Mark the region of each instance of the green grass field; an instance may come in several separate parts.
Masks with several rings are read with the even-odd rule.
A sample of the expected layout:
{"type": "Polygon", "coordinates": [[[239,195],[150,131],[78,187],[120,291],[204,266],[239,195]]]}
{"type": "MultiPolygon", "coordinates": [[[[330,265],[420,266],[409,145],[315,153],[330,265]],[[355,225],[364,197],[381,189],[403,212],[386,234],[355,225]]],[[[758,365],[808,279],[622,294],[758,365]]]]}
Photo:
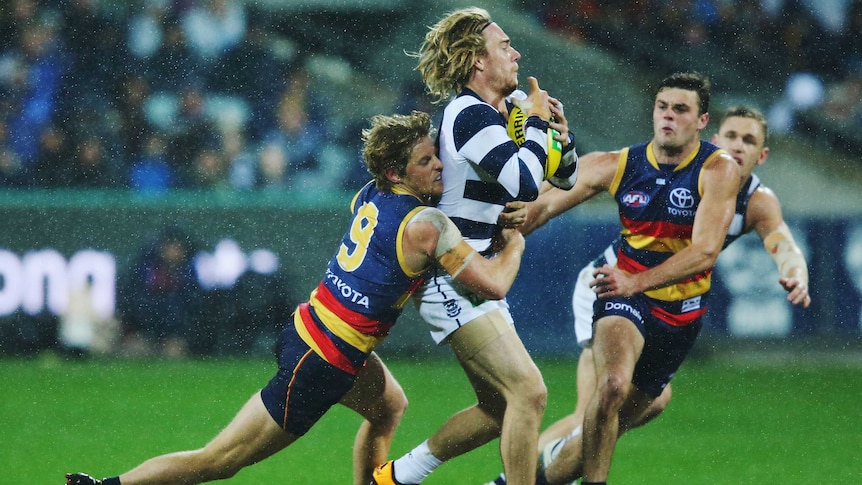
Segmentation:
{"type": "MultiPolygon", "coordinates": [[[[674,380],[674,399],[669,409],[656,421],[623,437],[618,447],[610,479],[616,484],[670,484],[857,483],[862,473],[862,411],[862,366],[855,362],[786,360],[737,363],[717,359],[687,363],[674,380]]],[[[271,375],[274,365],[267,360],[159,362],[93,360],[67,363],[51,357],[0,360],[0,418],[3,439],[0,454],[0,468],[11,483],[60,484],[65,471],[86,471],[101,476],[119,473],[156,454],[199,447],[209,440],[271,375]]],[[[350,484],[352,439],[360,418],[342,408],[332,410],[305,438],[275,457],[245,470],[228,482],[239,484],[350,484]]],[[[389,361],[390,367],[405,388],[411,404],[393,444],[392,456],[399,456],[433,432],[451,413],[472,403],[469,386],[454,361],[444,359],[423,362],[389,361]]],[[[500,468],[496,442],[441,466],[425,484],[481,484],[496,475],[500,468]]],[[[550,393],[546,423],[569,412],[574,404],[574,362],[539,360],[550,393]]]]}

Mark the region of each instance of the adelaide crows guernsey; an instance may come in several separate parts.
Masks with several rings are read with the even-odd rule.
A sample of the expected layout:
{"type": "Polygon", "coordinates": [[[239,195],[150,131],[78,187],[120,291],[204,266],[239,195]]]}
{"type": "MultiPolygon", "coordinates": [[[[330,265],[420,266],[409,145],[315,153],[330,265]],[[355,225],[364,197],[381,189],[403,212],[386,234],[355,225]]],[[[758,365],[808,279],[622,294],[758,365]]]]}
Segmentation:
{"type": "MultiPolygon", "coordinates": [[[[735,213],[722,248],[726,248],[740,237],[746,233],[745,221],[747,208],[752,195],[761,185],[759,178],[755,174],[751,174],[740,190],[737,196],[735,213]]],[[[597,266],[605,264],[615,265],[617,260],[617,254],[621,245],[622,239],[616,238],[601,254],[596,257],[593,264],[597,266]]]]}
{"type": "Polygon", "coordinates": [[[368,183],[354,198],[351,204],[352,216],[349,230],[344,236],[337,252],[330,261],[324,278],[312,293],[308,302],[299,306],[294,318],[298,333],[311,348],[328,362],[352,374],[356,373],[363,363],[368,353],[386,337],[410,296],[422,282],[421,274],[410,270],[404,257],[402,235],[408,221],[417,213],[427,207],[419,198],[394,186],[392,193],[378,190],[373,183],[368,183]]]}
{"type": "MultiPolygon", "coordinates": [[[[621,236],[623,241],[618,252],[617,267],[630,273],[638,273],[659,265],[674,254],[691,245],[694,217],[702,195],[700,177],[703,167],[724,152],[714,145],[701,140],[699,148],[678,165],[660,165],[656,160],[651,143],[632,146],[621,151],[616,174],[609,190],[617,202],[622,226],[621,236]]],[[[710,287],[711,270],[707,270],[688,279],[662,288],[646,291],[645,295],[658,301],[675,302],[689,299],[707,293],[710,287]]]]}

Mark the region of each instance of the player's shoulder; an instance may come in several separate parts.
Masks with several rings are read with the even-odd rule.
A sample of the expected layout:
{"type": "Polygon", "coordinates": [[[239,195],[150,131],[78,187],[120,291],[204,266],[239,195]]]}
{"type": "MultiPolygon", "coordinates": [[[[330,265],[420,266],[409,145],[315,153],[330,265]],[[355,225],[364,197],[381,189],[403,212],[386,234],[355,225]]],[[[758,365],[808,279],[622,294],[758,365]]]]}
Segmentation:
{"type": "Polygon", "coordinates": [[[725,167],[729,166],[738,167],[737,163],[730,153],[723,149],[707,141],[702,141],[702,147],[707,149],[707,156],[705,162],[707,166],[720,167],[725,167]]]}
{"type": "Polygon", "coordinates": [[[487,127],[495,125],[505,126],[502,116],[494,107],[475,96],[461,95],[450,102],[445,109],[440,129],[444,132],[454,132],[456,137],[468,139],[487,127]]]}
{"type": "Polygon", "coordinates": [[[424,205],[416,208],[410,215],[411,219],[418,222],[431,220],[435,221],[448,218],[441,210],[436,207],[424,205]]]}
{"type": "Polygon", "coordinates": [[[350,205],[350,211],[355,212],[357,208],[377,195],[381,192],[376,187],[374,180],[371,180],[364,185],[361,189],[358,190],[351,200],[350,205]]]}
{"type": "Polygon", "coordinates": [[[489,113],[499,113],[495,108],[486,102],[480,97],[471,91],[465,90],[449,102],[444,110],[446,114],[457,116],[461,116],[464,112],[489,113]]]}
{"type": "Polygon", "coordinates": [[[427,230],[427,228],[421,228],[422,223],[428,223],[438,229],[446,224],[448,217],[438,208],[430,206],[421,206],[416,208],[405,217],[405,221],[407,224],[406,230],[427,230]]]}
{"type": "Polygon", "coordinates": [[[761,184],[755,189],[750,198],[749,203],[749,207],[753,206],[756,208],[767,208],[776,207],[780,208],[780,202],[775,192],[770,188],[761,184]]]}
{"type": "Polygon", "coordinates": [[[705,173],[713,172],[718,176],[722,178],[739,179],[740,173],[740,169],[735,159],[726,151],[719,148],[706,157],[702,166],[705,173]]]}
{"type": "Polygon", "coordinates": [[[445,227],[447,227],[448,217],[441,211],[435,207],[423,206],[415,209],[405,217],[403,228],[400,232],[403,239],[407,241],[412,241],[420,247],[427,249],[432,245],[434,245],[445,227]]]}
{"type": "Polygon", "coordinates": [[[747,230],[763,225],[774,226],[783,219],[782,211],[780,202],[773,190],[761,184],[752,194],[749,199],[746,211],[746,224],[747,230]]]}

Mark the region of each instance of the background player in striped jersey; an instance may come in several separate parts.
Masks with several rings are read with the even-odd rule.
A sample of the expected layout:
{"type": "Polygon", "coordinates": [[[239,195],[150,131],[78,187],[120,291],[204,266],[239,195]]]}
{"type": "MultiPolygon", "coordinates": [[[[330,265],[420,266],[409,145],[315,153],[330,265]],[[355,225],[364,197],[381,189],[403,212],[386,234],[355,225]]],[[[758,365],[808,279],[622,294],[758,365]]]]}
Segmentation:
{"type": "MultiPolygon", "coordinates": [[[[469,244],[482,254],[491,254],[497,218],[508,201],[535,199],[544,178],[569,188],[575,176],[576,156],[561,104],[540,88],[536,79],[529,77],[530,93],[521,108],[529,115],[523,125],[524,141],[519,147],[509,136],[506,128],[510,105],[506,100],[518,87],[518,53],[509,38],[484,9],[470,8],[452,12],[430,28],[418,53],[418,68],[430,93],[441,101],[455,94],[445,108],[437,141],[440,157],[445,167],[443,173],[445,190],[438,207],[454,221],[469,244]],[[558,170],[548,170],[549,143],[561,143],[562,159],[558,170]]],[[[478,403],[452,416],[435,434],[400,459],[384,463],[375,473],[376,484],[418,484],[441,463],[500,437],[500,450],[505,471],[513,484],[533,484],[539,431],[547,392],[540,374],[517,335],[506,301],[488,301],[443,274],[434,274],[419,293],[419,312],[432,329],[434,341],[449,343],[475,390],[478,403]]]]}
{"type": "Polygon", "coordinates": [[[372,127],[363,132],[365,161],[374,179],[353,198],[351,223],[320,284],[295,312],[293,320],[282,331],[277,348],[278,372],[261,391],[250,398],[230,424],[202,449],[158,456],[119,476],[98,480],[80,473],[66,475],[68,485],[186,484],[230,478],[244,467],[260,461],[285,448],[305,434],[333,404],[339,403],[352,409],[364,417],[354,449],[354,484],[368,484],[373,466],[385,460],[394,431],[407,404],[402,390],[372,349],[383,341],[425,272],[432,267],[442,268],[461,284],[485,298],[503,298],[517,274],[524,247],[523,237],[514,229],[503,230],[499,239],[501,250],[492,261],[481,256],[465,242],[451,220],[429,204],[443,193],[440,163],[431,136],[430,116],[416,111],[410,116],[379,116],[372,118],[372,127]]]}
{"type": "MultiPolygon", "coordinates": [[[[788,293],[787,298],[790,303],[807,308],[810,304],[807,264],[783,217],[780,203],[774,192],[761,184],[754,170],[765,162],[769,154],[767,120],[760,111],[747,106],[734,106],[725,112],[712,142],[729,153],[739,165],[743,183],[737,197],[735,214],[724,243],[725,248],[742,235],[754,231],[764,243],[764,247],[773,258],[779,270],[779,283],[788,293]]],[[[593,271],[605,264],[615,265],[619,238],[593,261],[587,264],[579,273],[572,300],[577,342],[583,348],[578,360],[577,381],[577,402],[574,412],[549,426],[540,436],[539,449],[544,451],[541,456],[538,483],[567,484],[580,477],[583,463],[581,432],[586,405],[592,397],[596,388],[595,370],[590,345],[592,337],[593,306],[597,298],[589,284],[594,280],[593,271]]],[[[580,187],[576,185],[571,191],[562,191],[548,187],[536,201],[526,205],[529,214],[520,229],[526,235],[556,216],[575,206],[583,200],[580,187]]],[[[642,409],[632,415],[621,415],[621,432],[640,426],[657,416],[665,409],[671,398],[671,385],[646,409],[642,409]]],[[[582,156],[580,171],[591,171],[593,154],[582,156]]],[[[504,478],[496,480],[497,485],[505,483],[504,478]]],[[[630,406],[625,406],[624,411],[634,411],[630,406]]]]}

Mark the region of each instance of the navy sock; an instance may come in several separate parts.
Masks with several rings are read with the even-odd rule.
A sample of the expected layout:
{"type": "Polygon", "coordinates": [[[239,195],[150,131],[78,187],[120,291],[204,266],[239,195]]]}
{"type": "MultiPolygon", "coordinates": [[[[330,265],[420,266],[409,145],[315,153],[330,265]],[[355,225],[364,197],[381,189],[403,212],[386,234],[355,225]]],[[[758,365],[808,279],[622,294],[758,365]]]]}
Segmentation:
{"type": "Polygon", "coordinates": [[[102,481],[102,485],[121,485],[120,481],[119,476],[114,476],[116,477],[103,478],[102,481]]]}

